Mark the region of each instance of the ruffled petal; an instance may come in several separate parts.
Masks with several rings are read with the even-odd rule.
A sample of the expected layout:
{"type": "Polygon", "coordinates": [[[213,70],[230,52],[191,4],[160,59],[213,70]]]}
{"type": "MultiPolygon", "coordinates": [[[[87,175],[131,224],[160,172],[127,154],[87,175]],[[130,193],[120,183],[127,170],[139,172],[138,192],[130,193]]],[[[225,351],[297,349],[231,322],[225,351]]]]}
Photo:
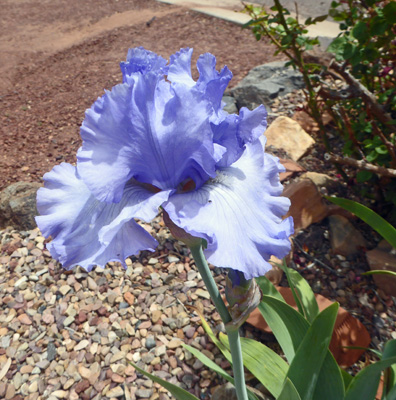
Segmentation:
{"type": "Polygon", "coordinates": [[[225,90],[233,75],[229,69],[225,66],[219,73],[216,69],[216,57],[209,53],[205,53],[198,58],[197,63],[197,67],[200,75],[196,86],[204,93],[206,98],[210,101],[216,113],[220,111],[222,99],[225,90]]]}
{"type": "Polygon", "coordinates": [[[104,96],[98,99],[90,109],[86,111],[86,116],[80,131],[83,142],[83,146],[79,149],[77,154],[79,175],[84,179],[87,186],[99,200],[109,202],[116,202],[120,201],[126,182],[132,177],[133,173],[130,168],[130,156],[131,124],[128,118],[129,105],[132,94],[132,87],[126,84],[114,86],[111,91],[107,91],[104,96]]]}
{"type": "Polygon", "coordinates": [[[160,192],[155,194],[135,184],[128,184],[125,188],[121,201],[116,204],[109,204],[99,201],[94,197],[76,172],[76,168],[69,164],[63,163],[44,176],[45,187],[39,189],[37,196],[37,206],[40,216],[36,217],[36,221],[44,236],[52,236],[52,241],[47,245],[53,257],[61,262],[66,270],[78,265],[89,271],[95,264],[103,268],[108,261],[119,261],[125,265],[125,260],[128,256],[136,254],[142,250],[149,250],[153,251],[158,243],[144,229],[135,222],[133,218],[149,221],[158,213],[158,208],[168,197],[170,192],[160,192]]]}
{"type": "Polygon", "coordinates": [[[195,86],[196,82],[192,79],[191,72],[191,60],[193,49],[188,48],[184,48],[170,57],[169,69],[168,74],[168,80],[174,84],[182,84],[190,88],[195,86]]]}
{"type": "Polygon", "coordinates": [[[262,105],[251,111],[245,107],[242,107],[239,112],[239,117],[238,136],[243,143],[248,143],[253,142],[260,138],[266,130],[267,126],[267,112],[264,106],[262,105]]]}
{"type": "Polygon", "coordinates": [[[216,122],[212,122],[212,129],[214,133],[213,140],[216,144],[223,146],[226,150],[221,158],[217,163],[217,168],[225,168],[237,161],[244,151],[245,144],[253,142],[263,135],[267,125],[267,113],[265,107],[261,105],[252,111],[242,107],[238,115],[234,114],[230,114],[223,112],[218,114],[219,118],[216,122]]]}
{"type": "Polygon", "coordinates": [[[134,178],[138,181],[151,184],[163,190],[174,188],[185,179],[193,178],[199,186],[210,177],[215,175],[215,164],[217,160],[215,155],[209,118],[210,112],[208,102],[194,90],[183,85],[173,88],[160,76],[151,71],[143,75],[135,76],[133,85],[123,84],[116,86],[96,102],[86,113],[86,117],[81,128],[83,144],[77,155],[79,173],[91,192],[101,201],[112,202],[120,201],[124,186],[129,179],[134,178]]]}
{"type": "Polygon", "coordinates": [[[222,157],[218,160],[217,165],[218,168],[223,167],[228,167],[239,159],[244,150],[244,144],[242,140],[240,140],[238,134],[239,116],[235,114],[225,114],[221,120],[216,123],[212,123],[213,141],[218,145],[223,147],[225,151],[223,152],[222,157]]]}
{"type": "Polygon", "coordinates": [[[130,82],[131,75],[138,73],[144,74],[150,71],[153,71],[165,74],[168,72],[166,67],[167,61],[163,58],[155,53],[147,50],[142,47],[138,47],[128,50],[126,62],[121,62],[120,66],[123,76],[123,82],[130,82]]]}
{"type": "Polygon", "coordinates": [[[218,170],[218,176],[196,191],[172,195],[163,206],[174,223],[192,235],[205,239],[208,244],[205,254],[209,262],[217,266],[230,268],[243,272],[247,279],[263,275],[271,268],[268,261],[272,254],[282,259],[290,250],[289,236],[293,233],[292,217],[282,221],[282,216],[286,214],[290,205],[289,199],[280,196],[282,192],[282,186],[279,181],[279,172],[283,170],[277,158],[264,153],[264,138],[247,145],[243,156],[230,167],[218,170]]]}

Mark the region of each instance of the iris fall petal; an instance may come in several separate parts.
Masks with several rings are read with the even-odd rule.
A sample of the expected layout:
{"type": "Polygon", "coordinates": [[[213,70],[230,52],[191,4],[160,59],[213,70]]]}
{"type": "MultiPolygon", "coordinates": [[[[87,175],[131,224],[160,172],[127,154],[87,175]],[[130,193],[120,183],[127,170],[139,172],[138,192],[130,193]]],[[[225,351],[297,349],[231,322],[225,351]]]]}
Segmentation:
{"type": "Polygon", "coordinates": [[[290,250],[289,235],[293,233],[292,219],[288,218],[282,221],[282,216],[287,212],[290,205],[289,199],[280,196],[282,192],[282,186],[279,181],[278,173],[284,169],[276,158],[264,153],[264,138],[248,145],[244,153],[240,159],[228,168],[220,169],[216,178],[210,181],[198,190],[192,192],[176,194],[170,197],[169,201],[163,206],[174,223],[190,234],[205,239],[208,244],[205,254],[210,262],[217,266],[231,268],[243,272],[247,279],[263,275],[272,267],[268,262],[271,255],[283,258],[290,250]]]}
{"type": "Polygon", "coordinates": [[[36,219],[38,225],[45,236],[52,236],[53,240],[48,246],[52,256],[60,261],[65,268],[69,269],[76,265],[80,265],[87,270],[91,270],[94,265],[104,267],[108,261],[119,261],[124,264],[125,258],[145,249],[154,250],[157,244],[156,240],[134,221],[134,217],[144,220],[149,221],[158,213],[158,207],[169,197],[169,191],[160,192],[155,194],[137,185],[127,185],[120,203],[108,204],[97,200],[78,176],[75,168],[69,164],[63,163],[44,176],[45,186],[39,189],[37,197],[38,210],[40,214],[36,219]]]}

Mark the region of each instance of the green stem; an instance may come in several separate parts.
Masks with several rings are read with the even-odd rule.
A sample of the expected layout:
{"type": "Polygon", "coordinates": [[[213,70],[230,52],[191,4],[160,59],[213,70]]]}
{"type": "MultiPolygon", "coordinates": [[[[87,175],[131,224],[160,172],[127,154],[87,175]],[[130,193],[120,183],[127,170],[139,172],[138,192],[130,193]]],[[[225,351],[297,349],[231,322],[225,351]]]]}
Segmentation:
{"type": "Polygon", "coordinates": [[[203,253],[202,244],[189,247],[198,270],[200,273],[209,293],[222,320],[226,327],[231,352],[235,385],[238,400],[248,400],[248,394],[247,396],[241,347],[238,329],[232,328],[228,330],[227,325],[232,319],[232,318],[219,292],[203,253]]]}
{"type": "Polygon", "coordinates": [[[234,381],[238,400],[248,400],[248,395],[247,395],[245,379],[243,362],[241,345],[239,333],[239,329],[226,329],[227,333],[230,347],[233,365],[232,364],[233,369],[234,381]]]}

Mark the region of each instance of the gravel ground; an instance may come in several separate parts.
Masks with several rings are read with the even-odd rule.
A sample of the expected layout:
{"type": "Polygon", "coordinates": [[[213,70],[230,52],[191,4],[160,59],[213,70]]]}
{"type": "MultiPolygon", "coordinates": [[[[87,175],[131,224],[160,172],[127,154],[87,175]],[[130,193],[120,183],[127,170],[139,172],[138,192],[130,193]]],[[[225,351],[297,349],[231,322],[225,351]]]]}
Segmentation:
{"type": "Polygon", "coordinates": [[[88,274],[79,268],[69,273],[53,261],[38,230],[19,232],[9,228],[0,232],[2,251],[0,258],[0,304],[2,311],[0,318],[0,359],[1,369],[0,398],[11,399],[105,399],[116,398],[169,399],[163,389],[149,380],[137,375],[129,360],[171,382],[179,384],[201,398],[219,383],[217,375],[203,369],[202,364],[180,345],[186,343],[200,350],[223,367],[228,365],[218,354],[212,343],[208,342],[196,314],[187,309],[185,305],[193,305],[203,312],[211,324],[221,329],[220,318],[211,303],[200,276],[196,271],[185,247],[171,239],[167,230],[158,219],[145,228],[155,233],[161,244],[155,254],[143,253],[137,258],[128,259],[126,272],[118,263],[110,263],[105,270],[98,268],[88,274]]]}

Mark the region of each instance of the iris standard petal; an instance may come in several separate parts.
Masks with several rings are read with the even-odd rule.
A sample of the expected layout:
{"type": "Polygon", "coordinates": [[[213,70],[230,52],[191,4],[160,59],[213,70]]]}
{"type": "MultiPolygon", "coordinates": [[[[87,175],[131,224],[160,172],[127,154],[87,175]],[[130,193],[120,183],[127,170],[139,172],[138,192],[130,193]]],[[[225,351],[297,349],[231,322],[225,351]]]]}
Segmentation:
{"type": "Polygon", "coordinates": [[[233,75],[225,65],[219,73],[216,69],[216,57],[209,53],[205,53],[198,58],[197,63],[197,68],[199,72],[199,78],[197,82],[197,87],[204,93],[206,98],[211,102],[215,113],[219,112],[221,108],[222,97],[227,86],[233,75]]]}
{"type": "Polygon", "coordinates": [[[150,71],[160,72],[166,75],[167,71],[167,61],[163,58],[155,53],[147,50],[142,47],[136,47],[138,48],[129,49],[127,55],[126,61],[120,63],[120,67],[123,75],[123,83],[128,82],[131,75],[138,73],[144,74],[150,71]]]}
{"type": "Polygon", "coordinates": [[[272,254],[282,259],[290,250],[289,235],[293,233],[292,219],[288,218],[282,221],[282,216],[286,214],[290,205],[289,199],[281,197],[282,189],[278,174],[283,168],[275,157],[264,153],[264,138],[247,145],[244,153],[240,159],[228,168],[220,169],[216,178],[212,180],[196,191],[172,195],[163,206],[174,223],[192,235],[205,239],[208,244],[205,254],[210,262],[217,266],[231,268],[243,272],[247,279],[263,275],[271,268],[268,260],[272,254]]]}
{"type": "Polygon", "coordinates": [[[239,159],[244,150],[244,143],[239,139],[238,134],[239,116],[235,114],[230,114],[224,113],[216,123],[212,123],[213,141],[218,145],[223,147],[225,151],[217,163],[217,168],[229,166],[239,159]]]}
{"type": "Polygon", "coordinates": [[[170,61],[169,65],[168,76],[167,75],[168,80],[174,84],[182,84],[188,87],[192,87],[196,85],[196,82],[192,79],[191,72],[191,60],[193,49],[188,48],[184,48],[170,57],[170,61]]]}
{"type": "Polygon", "coordinates": [[[238,136],[240,140],[244,143],[248,143],[253,142],[258,139],[262,136],[267,127],[267,112],[264,106],[260,104],[260,106],[251,111],[245,107],[242,107],[239,112],[239,117],[238,136]]]}
{"type": "Polygon", "coordinates": [[[267,113],[264,106],[260,106],[251,111],[244,107],[240,110],[239,115],[222,112],[218,114],[219,117],[216,122],[212,122],[212,129],[214,134],[213,141],[217,144],[223,146],[226,150],[217,164],[217,168],[222,168],[227,167],[237,161],[242,154],[246,143],[253,142],[263,135],[267,125],[267,113]]]}
{"type": "Polygon", "coordinates": [[[83,144],[77,155],[78,160],[77,167],[80,175],[92,193],[101,201],[112,202],[120,201],[125,183],[131,178],[153,185],[163,190],[177,187],[179,183],[188,178],[197,179],[197,185],[215,175],[215,165],[216,161],[209,118],[210,114],[210,105],[196,90],[183,85],[174,88],[161,76],[151,71],[143,75],[134,76],[133,85],[125,84],[117,85],[96,102],[86,113],[86,117],[81,128],[83,144]]]}
{"type": "Polygon", "coordinates": [[[109,204],[99,201],[94,197],[76,172],[76,168],[69,164],[63,163],[44,176],[45,184],[44,188],[40,188],[37,195],[37,206],[40,216],[36,217],[36,221],[44,236],[52,236],[53,241],[47,246],[53,257],[61,262],[64,268],[69,269],[76,265],[80,265],[87,270],[91,270],[95,264],[103,268],[108,261],[119,261],[124,264],[125,258],[142,250],[154,250],[157,244],[156,240],[132,219],[137,218],[148,221],[155,217],[158,212],[158,208],[168,197],[170,192],[153,193],[135,184],[127,184],[121,200],[118,204],[109,204]]]}

